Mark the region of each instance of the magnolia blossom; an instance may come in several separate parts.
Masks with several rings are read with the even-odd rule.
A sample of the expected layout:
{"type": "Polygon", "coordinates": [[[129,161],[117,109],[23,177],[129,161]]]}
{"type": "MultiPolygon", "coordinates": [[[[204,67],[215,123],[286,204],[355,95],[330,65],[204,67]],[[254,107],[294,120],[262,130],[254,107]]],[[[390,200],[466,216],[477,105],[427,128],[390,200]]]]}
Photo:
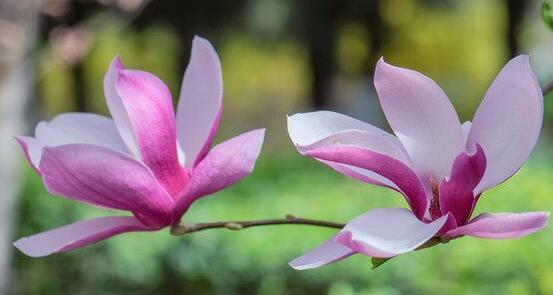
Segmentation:
{"type": "Polygon", "coordinates": [[[474,208],[482,193],[506,180],[516,172],[527,159],[539,136],[543,115],[543,97],[537,80],[530,67],[528,56],[518,56],[510,61],[500,72],[486,94],[472,121],[461,124],[455,110],[442,89],[429,78],[418,72],[390,65],[382,59],[377,64],[374,83],[385,115],[396,136],[363,122],[337,113],[325,111],[297,114],[288,118],[289,135],[301,154],[314,158],[341,173],[363,182],[390,188],[402,194],[411,209],[389,208],[372,210],[352,220],[336,235],[314,250],[292,261],[290,265],[297,269],[309,269],[333,262],[357,253],[380,258],[387,258],[412,251],[434,237],[447,240],[465,235],[484,238],[505,239],[523,236],[543,228],[549,216],[547,212],[483,214],[471,219],[474,208]]]}
{"type": "Polygon", "coordinates": [[[221,118],[223,93],[221,68],[218,56],[209,42],[199,37],[193,39],[191,58],[183,79],[178,108],[175,116],[171,95],[166,85],[152,73],[124,68],[118,56],[113,60],[104,78],[104,91],[111,118],[89,113],[68,113],[57,116],[52,121],[39,123],[35,130],[35,137],[21,137],[17,138],[30,164],[42,178],[46,189],[51,193],[104,208],[129,211],[133,216],[114,216],[85,220],[18,240],[13,245],[29,256],[43,256],[76,249],[124,232],[137,231],[153,231],[179,223],[181,217],[195,200],[229,186],[251,173],[263,142],[264,130],[260,129],[241,134],[210,149],[221,118]]]}

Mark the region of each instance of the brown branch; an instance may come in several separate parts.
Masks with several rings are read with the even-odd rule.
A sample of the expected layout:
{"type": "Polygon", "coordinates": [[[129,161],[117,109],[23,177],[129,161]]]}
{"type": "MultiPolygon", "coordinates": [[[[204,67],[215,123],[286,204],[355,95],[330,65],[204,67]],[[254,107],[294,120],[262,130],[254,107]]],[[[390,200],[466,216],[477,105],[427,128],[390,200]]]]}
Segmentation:
{"type": "Polygon", "coordinates": [[[225,221],[205,223],[187,223],[176,225],[171,228],[171,234],[177,236],[209,229],[225,228],[232,230],[239,230],[250,227],[274,225],[293,224],[309,225],[339,229],[343,228],[346,224],[317,220],[301,218],[290,215],[286,215],[285,219],[269,219],[245,221],[225,221]]]}
{"type": "MultiPolygon", "coordinates": [[[[187,223],[176,225],[171,227],[171,235],[178,236],[210,229],[219,229],[240,230],[250,227],[274,225],[293,224],[307,225],[324,227],[338,229],[342,229],[346,224],[325,221],[301,218],[290,215],[286,215],[285,219],[269,219],[245,221],[226,221],[203,223],[187,223]]],[[[425,243],[414,250],[416,251],[432,247],[442,243],[448,243],[450,240],[445,240],[439,237],[433,237],[425,243]]],[[[374,269],[393,258],[381,258],[371,257],[372,269],[374,269]]]]}

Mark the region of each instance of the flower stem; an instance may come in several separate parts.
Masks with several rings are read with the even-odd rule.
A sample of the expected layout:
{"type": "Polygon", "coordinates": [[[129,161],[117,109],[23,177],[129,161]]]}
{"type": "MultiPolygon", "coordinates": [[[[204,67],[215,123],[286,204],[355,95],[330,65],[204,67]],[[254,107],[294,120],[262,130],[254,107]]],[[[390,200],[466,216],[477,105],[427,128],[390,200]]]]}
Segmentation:
{"type": "Polygon", "coordinates": [[[292,215],[287,215],[282,219],[267,219],[243,221],[224,221],[205,223],[187,223],[171,226],[171,234],[177,236],[204,230],[222,228],[233,230],[239,230],[250,227],[274,225],[293,224],[298,224],[316,226],[339,229],[343,228],[345,224],[326,221],[302,218],[296,217],[292,215]]]}

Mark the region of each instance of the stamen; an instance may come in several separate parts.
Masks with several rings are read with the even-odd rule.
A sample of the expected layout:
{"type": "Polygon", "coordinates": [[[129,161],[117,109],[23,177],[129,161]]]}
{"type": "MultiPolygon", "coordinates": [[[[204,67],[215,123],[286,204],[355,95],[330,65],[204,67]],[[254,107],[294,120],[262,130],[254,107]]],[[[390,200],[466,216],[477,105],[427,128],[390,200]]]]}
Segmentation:
{"type": "Polygon", "coordinates": [[[439,195],[439,186],[437,181],[433,178],[430,179],[430,184],[432,192],[432,197],[430,202],[429,211],[431,219],[434,220],[440,217],[441,217],[442,213],[440,208],[439,195]]]}

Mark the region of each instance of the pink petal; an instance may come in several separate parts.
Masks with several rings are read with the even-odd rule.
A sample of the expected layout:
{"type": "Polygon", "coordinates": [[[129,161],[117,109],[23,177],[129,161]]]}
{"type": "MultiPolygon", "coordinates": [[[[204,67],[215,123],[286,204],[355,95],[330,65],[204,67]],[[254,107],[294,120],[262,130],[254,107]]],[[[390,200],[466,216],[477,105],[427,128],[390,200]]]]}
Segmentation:
{"type": "MultiPolygon", "coordinates": [[[[141,71],[118,68],[116,59],[112,68],[116,68],[117,74],[115,78],[115,92],[106,89],[106,95],[111,94],[108,98],[108,105],[123,139],[131,148],[135,143],[138,150],[136,155],[147,165],[169,193],[174,197],[181,190],[188,177],[187,173],[181,167],[178,160],[175,127],[175,121],[171,95],[166,85],[152,74],[141,71]],[[132,134],[134,138],[126,138],[127,134],[132,134]]],[[[112,74],[110,69],[107,76],[112,74]]],[[[111,80],[107,84],[113,84],[111,80]]]]}
{"type": "Polygon", "coordinates": [[[43,145],[34,138],[25,136],[19,136],[15,138],[20,146],[25,157],[28,162],[35,171],[40,174],[39,166],[42,153],[43,145]]]}
{"type": "MultiPolygon", "coordinates": [[[[386,136],[365,131],[357,130],[345,130],[330,135],[314,143],[297,147],[301,154],[305,154],[312,150],[316,150],[321,148],[345,146],[353,146],[368,149],[391,157],[402,162],[407,166],[410,166],[409,160],[398,140],[392,136],[386,136]]],[[[323,160],[315,158],[328,165],[339,172],[364,182],[387,187],[400,191],[400,189],[390,180],[372,171],[353,166],[323,160]]]]}
{"type": "Polygon", "coordinates": [[[121,233],[133,231],[148,231],[153,229],[146,226],[133,217],[103,217],[101,218],[91,219],[78,222],[17,240],[12,244],[25,254],[32,257],[41,257],[50,255],[56,253],[69,251],[83,247],[100,241],[121,233]]]}
{"type": "Polygon", "coordinates": [[[427,204],[427,199],[425,191],[419,178],[410,168],[400,161],[386,155],[366,149],[352,146],[336,146],[311,150],[306,153],[309,156],[328,161],[336,162],[361,168],[374,172],[392,181],[403,193],[408,203],[417,217],[422,218],[426,210],[427,204]]]}
{"type": "Polygon", "coordinates": [[[339,163],[335,162],[327,161],[321,159],[315,158],[317,160],[327,165],[336,171],[342,174],[357,180],[363,182],[374,185],[386,187],[397,191],[402,193],[398,186],[390,180],[378,174],[368,170],[353,166],[339,163]]]}
{"type": "MultiPolygon", "coordinates": [[[[288,117],[288,131],[291,138],[300,153],[305,154],[307,150],[328,146],[343,145],[345,144],[363,147],[380,152],[393,157],[409,165],[410,161],[402,145],[396,137],[380,129],[369,124],[342,114],[328,111],[318,111],[316,112],[295,114],[288,117]]],[[[348,165],[316,159],[341,173],[361,181],[372,184],[391,188],[398,191],[400,190],[393,182],[372,171],[348,165]]]]}
{"type": "Polygon", "coordinates": [[[464,235],[483,238],[498,239],[509,239],[521,237],[535,232],[545,227],[550,213],[548,212],[527,212],[523,213],[496,213],[498,214],[483,213],[465,225],[452,230],[446,233],[446,237],[452,238],[464,235]]]}
{"type": "Polygon", "coordinates": [[[537,79],[530,66],[528,56],[518,56],[507,63],[493,82],[475,115],[469,135],[467,145],[472,146],[476,143],[481,144],[487,158],[487,168],[482,181],[475,190],[475,195],[496,185],[507,179],[519,169],[527,159],[537,140],[540,132],[543,116],[543,97],[537,79]]]}
{"type": "Polygon", "coordinates": [[[104,93],[107,105],[112,117],[116,124],[116,127],[122,139],[132,154],[139,158],[141,158],[140,148],[139,148],[129,115],[128,115],[122,100],[117,92],[116,87],[120,71],[124,69],[124,67],[119,57],[117,55],[112,61],[104,77],[104,81],[103,85],[104,89],[104,93]]]}
{"type": "Polygon", "coordinates": [[[43,121],[39,123],[35,129],[35,138],[29,137],[18,137],[17,139],[30,163],[36,170],[39,166],[42,150],[44,146],[56,146],[73,143],[88,143],[106,147],[120,152],[127,153],[127,150],[117,131],[113,121],[109,118],[91,113],[65,113],[57,116],[49,122],[43,121]]]}
{"type": "Polygon", "coordinates": [[[289,264],[291,267],[297,270],[303,270],[315,268],[328,264],[332,263],[350,256],[356,253],[349,248],[335,241],[333,237],[324,243],[318,247],[307,253],[291,261],[289,264]]]}
{"type": "Polygon", "coordinates": [[[449,215],[445,215],[438,219],[429,223],[425,223],[419,220],[411,211],[401,208],[385,208],[383,209],[375,209],[355,218],[346,225],[336,237],[336,241],[350,248],[355,251],[372,257],[387,258],[412,251],[423,244],[431,238],[435,236],[444,225],[449,215]]]}
{"type": "Polygon", "coordinates": [[[260,152],[264,139],[265,129],[258,129],[241,134],[215,146],[197,166],[192,172],[190,180],[185,189],[178,199],[174,215],[173,222],[177,224],[182,215],[194,201],[203,196],[209,195],[234,184],[252,172],[260,152]]]}
{"type": "Polygon", "coordinates": [[[435,236],[441,236],[445,233],[457,227],[457,223],[455,219],[455,218],[451,212],[450,212],[443,216],[447,216],[447,219],[445,223],[435,236]]]}
{"type": "Polygon", "coordinates": [[[85,144],[72,144],[56,147],[48,147],[44,149],[40,167],[44,183],[49,192],[96,205],[116,209],[132,211],[143,223],[150,225],[166,225],[170,220],[174,202],[147,167],[129,156],[103,147],[85,144]]]}
{"type": "Polygon", "coordinates": [[[446,180],[442,181],[439,187],[439,198],[441,211],[444,213],[451,212],[455,218],[457,224],[461,225],[466,223],[472,212],[473,205],[475,198],[472,191],[481,180],[486,168],[486,158],[480,145],[477,144],[475,153],[462,152],[456,159],[453,165],[451,176],[446,180]]]}
{"type": "Polygon", "coordinates": [[[381,59],[377,64],[374,81],[375,85],[383,110],[390,125],[410,156],[414,166],[419,175],[429,178],[433,177],[439,179],[450,174],[451,167],[456,156],[464,150],[463,134],[457,114],[442,89],[429,78],[418,72],[393,66],[386,63],[381,59]]]}
{"type": "Polygon", "coordinates": [[[195,36],[192,43],[192,50],[190,60],[183,79],[179,101],[177,116],[177,128],[178,140],[186,158],[186,166],[189,170],[195,165],[200,162],[208,151],[218,127],[222,111],[223,84],[222,79],[221,65],[218,56],[211,44],[206,39],[195,36]]]}
{"type": "Polygon", "coordinates": [[[395,137],[359,130],[346,130],[337,132],[309,145],[301,145],[297,147],[299,151],[304,154],[311,150],[329,147],[350,146],[354,146],[371,150],[384,154],[402,162],[407,165],[410,165],[408,156],[404,152],[403,147],[399,143],[395,137]]]}

